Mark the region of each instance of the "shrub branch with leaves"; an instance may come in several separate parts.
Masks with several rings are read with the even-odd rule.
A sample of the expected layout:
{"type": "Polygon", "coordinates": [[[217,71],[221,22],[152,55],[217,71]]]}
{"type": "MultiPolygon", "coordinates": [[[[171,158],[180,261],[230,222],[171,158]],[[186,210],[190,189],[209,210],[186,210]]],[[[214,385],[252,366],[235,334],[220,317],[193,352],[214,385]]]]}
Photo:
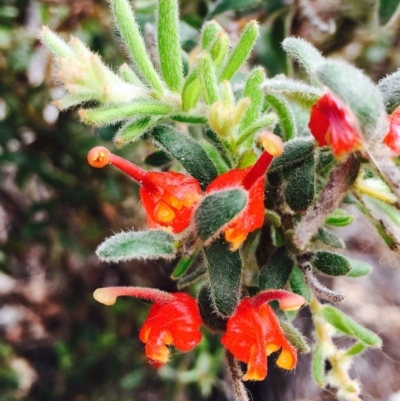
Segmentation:
{"type": "Polygon", "coordinates": [[[239,90],[231,81],[249,56],[260,32],[257,22],[252,20],[244,27],[235,45],[231,46],[228,35],[216,21],[208,21],[202,29],[198,55],[190,66],[181,48],[178,31],[179,17],[177,0],[159,0],[157,22],[158,71],[151,61],[133,11],[127,0],[111,0],[111,10],[133,67],[123,64],[115,73],[78,39],[72,38],[68,44],[47,28],[43,28],[41,40],[54,53],[58,79],[67,92],[57,103],[60,109],[89,104],[78,111],[82,122],[94,126],[122,123],[113,141],[119,147],[141,139],[151,141],[159,149],[154,155],[158,165],[173,166],[171,171],[146,171],[101,147],[94,148],[88,155],[88,163],[97,168],[111,164],[130,176],[140,187],[140,197],[146,213],[149,230],[121,232],[107,239],[96,250],[100,259],[109,262],[163,258],[177,261],[172,277],[180,290],[191,288],[198,293],[196,300],[184,292],[168,293],[151,288],[125,287],[100,288],[93,294],[99,302],[112,306],[118,296],[140,297],[155,302],[139,334],[148,358],[163,363],[167,362],[171,345],[182,351],[189,351],[201,341],[200,325],[222,335],[221,342],[226,349],[228,369],[237,401],[249,399],[241,380],[263,380],[267,374],[267,356],[278,351],[277,365],[284,369],[294,369],[299,354],[311,351],[302,335],[291,323],[301,305],[309,304],[315,328],[313,351],[312,374],[318,386],[334,387],[340,400],[360,400],[360,385],[348,375],[354,358],[369,347],[381,347],[379,337],[330,304],[342,301],[346,296],[321,284],[315,274],[358,277],[369,273],[369,266],[341,255],[343,241],[329,228],[348,226],[354,218],[340,207],[343,200],[356,206],[376,227],[388,246],[398,253],[400,249],[400,222],[398,213],[400,193],[400,170],[397,157],[400,153],[400,81],[398,72],[385,78],[377,86],[358,69],[340,60],[328,60],[303,39],[287,38],[282,47],[307,72],[309,84],[282,76],[269,79],[261,66],[249,71],[243,86],[239,90]],[[349,349],[338,348],[332,340],[338,334],[355,339],[349,349]],[[247,363],[247,372],[243,373],[237,361],[247,363]],[[254,270],[254,253],[262,254],[254,270]],[[189,135],[192,126],[197,126],[197,135],[189,135]],[[279,308],[269,302],[278,300],[279,308]],[[325,369],[328,360],[332,369],[325,369]]]}

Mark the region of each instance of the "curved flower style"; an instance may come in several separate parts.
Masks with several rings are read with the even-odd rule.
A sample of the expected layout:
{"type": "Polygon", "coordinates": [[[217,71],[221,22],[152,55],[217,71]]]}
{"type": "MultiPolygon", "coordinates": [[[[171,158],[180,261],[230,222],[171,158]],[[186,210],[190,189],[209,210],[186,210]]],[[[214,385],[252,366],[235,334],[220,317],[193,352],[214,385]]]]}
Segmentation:
{"type": "Polygon", "coordinates": [[[155,301],[140,331],[139,337],[142,342],[146,344],[145,349],[145,353],[151,360],[163,363],[168,362],[169,352],[168,345],[173,345],[179,350],[185,352],[189,351],[195,347],[203,338],[199,329],[202,323],[196,300],[187,294],[182,292],[174,293],[169,293],[155,289],[135,287],[110,287],[106,288],[100,288],[95,291],[93,295],[98,302],[108,305],[114,305],[118,296],[129,296],[147,299],[155,301]]]}
{"type": "Polygon", "coordinates": [[[130,176],[141,185],[140,192],[140,196],[146,213],[148,226],[151,228],[164,228],[176,233],[180,233],[190,225],[194,208],[201,199],[202,194],[200,185],[197,180],[186,175],[174,172],[163,172],[145,171],[124,159],[111,153],[106,147],[99,146],[92,149],[89,153],[87,158],[90,165],[96,168],[102,168],[108,164],[112,164],[130,176]]]}
{"type": "Polygon", "coordinates": [[[286,338],[280,327],[279,322],[268,302],[274,300],[278,300],[280,308],[286,310],[292,310],[297,309],[305,303],[304,297],[282,290],[269,290],[260,293],[254,297],[242,299],[236,309],[234,313],[227,323],[227,330],[221,340],[222,344],[239,360],[248,364],[247,373],[243,376],[243,380],[263,380],[267,374],[267,356],[280,349],[282,350],[276,362],[279,367],[290,370],[295,367],[297,360],[297,353],[295,349],[286,338]]]}
{"type": "Polygon", "coordinates": [[[206,194],[222,190],[230,189],[240,186],[248,191],[248,202],[244,209],[224,228],[225,237],[227,241],[231,243],[231,251],[237,250],[244,241],[249,233],[259,228],[263,225],[265,212],[264,205],[264,197],[265,175],[266,171],[273,159],[273,156],[267,152],[263,153],[254,165],[254,166],[243,169],[235,168],[217,177],[206,189],[206,194]]]}
{"type": "Polygon", "coordinates": [[[383,141],[384,144],[389,147],[392,152],[397,155],[400,155],[400,106],[389,116],[389,130],[385,137],[383,141]]]}
{"type": "Polygon", "coordinates": [[[362,147],[362,138],[358,130],[358,123],[354,115],[344,102],[332,93],[326,93],[312,106],[310,120],[308,125],[312,134],[318,142],[320,147],[330,145],[334,154],[338,159],[342,158],[344,154],[358,149],[362,147]]]}

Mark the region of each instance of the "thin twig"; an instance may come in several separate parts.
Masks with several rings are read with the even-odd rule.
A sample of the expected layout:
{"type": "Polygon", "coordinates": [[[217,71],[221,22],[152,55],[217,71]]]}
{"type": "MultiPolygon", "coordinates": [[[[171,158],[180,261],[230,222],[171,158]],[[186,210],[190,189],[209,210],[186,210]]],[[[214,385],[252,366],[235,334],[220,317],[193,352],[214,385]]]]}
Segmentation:
{"type": "Polygon", "coordinates": [[[243,374],[239,365],[237,361],[233,355],[229,350],[226,350],[226,357],[229,375],[232,385],[233,393],[234,391],[235,401],[250,401],[248,396],[247,391],[241,379],[243,374]]]}
{"type": "Polygon", "coordinates": [[[318,230],[325,222],[325,218],[337,208],[345,195],[352,185],[357,177],[360,166],[360,161],[356,155],[352,154],[343,162],[339,164],[332,170],[327,183],[321,192],[317,203],[307,211],[305,215],[295,229],[295,233],[293,239],[295,244],[300,250],[304,250],[312,238],[318,230]]]}

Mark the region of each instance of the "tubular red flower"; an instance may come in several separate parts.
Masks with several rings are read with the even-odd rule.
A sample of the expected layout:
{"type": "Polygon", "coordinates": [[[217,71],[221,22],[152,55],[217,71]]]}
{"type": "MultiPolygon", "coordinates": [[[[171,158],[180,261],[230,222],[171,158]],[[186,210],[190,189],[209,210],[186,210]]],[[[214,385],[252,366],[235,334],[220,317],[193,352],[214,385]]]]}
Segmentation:
{"type": "Polygon", "coordinates": [[[219,176],[206,188],[206,195],[218,191],[241,187],[248,191],[248,202],[244,209],[224,228],[225,237],[227,241],[231,243],[231,250],[234,251],[243,243],[249,233],[259,228],[263,225],[265,212],[264,207],[264,196],[265,174],[273,158],[268,152],[263,153],[254,165],[254,166],[243,169],[233,169],[219,176]]]}
{"type": "Polygon", "coordinates": [[[389,130],[384,139],[383,142],[395,155],[400,155],[400,106],[389,116],[389,130]]]}
{"type": "Polygon", "coordinates": [[[239,360],[248,364],[247,371],[242,380],[263,380],[267,374],[267,356],[281,348],[281,352],[276,362],[279,367],[290,370],[295,367],[297,360],[297,353],[294,347],[289,343],[280,327],[278,319],[272,309],[267,302],[276,299],[280,301],[280,306],[289,307],[290,310],[295,307],[299,308],[305,301],[303,297],[281,290],[273,290],[260,293],[256,297],[242,299],[236,309],[234,313],[227,323],[227,331],[221,339],[222,344],[239,360]]]}
{"type": "Polygon", "coordinates": [[[131,177],[141,185],[140,191],[140,195],[146,214],[149,228],[165,228],[175,233],[180,233],[190,225],[193,211],[202,196],[200,185],[197,180],[186,175],[174,172],[160,172],[146,171],[116,155],[112,154],[107,148],[99,146],[92,149],[89,153],[87,158],[90,165],[96,168],[101,168],[110,163],[121,170],[131,177]]]}
{"type": "Polygon", "coordinates": [[[93,295],[96,300],[107,305],[114,305],[118,296],[132,296],[152,300],[154,303],[140,331],[139,338],[145,344],[145,353],[151,360],[163,363],[167,363],[170,352],[168,346],[173,345],[179,350],[185,352],[189,351],[195,347],[201,340],[202,336],[199,329],[202,323],[196,300],[185,293],[168,293],[156,289],[133,287],[111,287],[97,289],[93,295]]]}
{"type": "Polygon", "coordinates": [[[320,146],[331,146],[335,157],[340,158],[347,153],[358,149],[362,147],[362,138],[358,130],[358,123],[353,113],[341,99],[331,93],[326,93],[312,106],[310,120],[308,125],[312,134],[318,142],[320,146]]]}

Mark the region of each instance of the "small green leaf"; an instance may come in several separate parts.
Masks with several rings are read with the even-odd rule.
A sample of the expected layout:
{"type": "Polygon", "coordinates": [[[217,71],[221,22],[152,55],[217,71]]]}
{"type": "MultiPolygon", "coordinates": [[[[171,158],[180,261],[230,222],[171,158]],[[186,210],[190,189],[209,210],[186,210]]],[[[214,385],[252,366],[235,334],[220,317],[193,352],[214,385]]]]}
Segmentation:
{"type": "Polygon", "coordinates": [[[194,253],[188,257],[182,256],[171,275],[171,278],[175,280],[180,279],[187,271],[194,261],[198,253],[197,250],[196,252],[192,252],[194,253]]]}
{"type": "Polygon", "coordinates": [[[311,204],[314,198],[315,186],[314,182],[315,178],[315,165],[312,153],[311,156],[292,166],[283,169],[283,176],[286,181],[286,185],[284,192],[286,202],[291,209],[296,212],[305,211],[311,204]]]}
{"type": "Polygon", "coordinates": [[[201,36],[201,46],[203,50],[205,50],[209,48],[215,40],[220,32],[223,32],[223,28],[214,20],[205,23],[202,29],[201,36]]]}
{"type": "Polygon", "coordinates": [[[289,37],[282,42],[282,46],[285,51],[289,56],[300,64],[306,71],[311,80],[315,82],[315,71],[319,64],[321,64],[325,60],[321,53],[313,46],[308,42],[301,38],[289,37]]]}
{"type": "Polygon", "coordinates": [[[208,285],[204,285],[201,289],[198,296],[198,303],[200,315],[205,326],[212,331],[224,333],[226,331],[227,319],[219,315],[215,308],[212,297],[211,290],[208,285]]]}
{"type": "Polygon", "coordinates": [[[162,75],[168,87],[173,91],[177,92],[181,89],[183,78],[183,72],[180,41],[179,34],[179,26],[178,3],[176,0],[159,0],[158,13],[157,11],[158,21],[157,26],[159,58],[162,75]]]}
{"type": "Polygon", "coordinates": [[[284,168],[288,168],[300,162],[305,159],[310,157],[313,153],[315,148],[315,141],[311,138],[307,139],[303,138],[296,138],[289,141],[284,144],[284,151],[282,155],[274,158],[268,170],[268,173],[273,173],[284,168]]]}
{"type": "Polygon", "coordinates": [[[274,93],[267,93],[265,96],[265,101],[269,103],[277,115],[279,119],[280,125],[285,136],[285,141],[289,141],[297,136],[297,128],[295,123],[295,119],[292,111],[289,105],[285,99],[281,95],[274,93]]]}
{"type": "Polygon", "coordinates": [[[382,96],[376,85],[365,75],[357,68],[343,61],[335,60],[329,60],[320,65],[316,71],[317,75],[321,82],[329,88],[335,93],[350,107],[357,117],[364,129],[364,133],[371,139],[372,135],[376,135],[376,129],[381,122],[383,117],[385,117],[385,110],[382,96]]]}
{"type": "Polygon", "coordinates": [[[131,232],[122,232],[108,238],[97,248],[96,253],[99,258],[103,261],[110,262],[114,262],[145,258],[149,259],[164,258],[170,259],[174,257],[177,251],[174,239],[171,234],[158,230],[147,230],[149,231],[131,232]]]}
{"type": "Polygon", "coordinates": [[[311,368],[312,372],[312,376],[316,384],[321,387],[324,387],[325,383],[325,359],[324,350],[322,345],[318,345],[313,353],[311,368]]]}
{"type": "Polygon", "coordinates": [[[237,71],[246,60],[252,50],[258,36],[259,32],[259,27],[257,22],[253,20],[249,22],[243,30],[239,38],[235,47],[230,55],[226,64],[219,78],[220,83],[225,80],[231,80],[237,71]]]}
{"type": "Polygon", "coordinates": [[[74,57],[74,53],[70,46],[59,36],[50,30],[48,27],[44,26],[42,29],[40,36],[41,41],[46,45],[53,54],[59,57],[74,57]]]}
{"type": "Polygon", "coordinates": [[[291,324],[286,322],[280,321],[280,325],[285,335],[289,341],[295,348],[300,354],[306,354],[310,352],[310,348],[304,336],[291,324]]]}
{"type": "Polygon", "coordinates": [[[163,84],[152,63],[146,50],[145,44],[138,25],[136,21],[134,13],[130,5],[128,0],[114,0],[110,3],[113,10],[116,22],[122,37],[130,54],[131,59],[135,62],[141,74],[152,87],[161,93],[164,91],[163,84]]]}
{"type": "Polygon", "coordinates": [[[354,220],[354,216],[348,214],[345,210],[341,209],[336,209],[335,212],[328,216],[325,220],[325,224],[338,227],[342,227],[350,225],[354,220]]]}
{"type": "Polygon", "coordinates": [[[207,265],[210,284],[212,301],[217,312],[223,316],[229,316],[234,312],[239,300],[241,280],[242,263],[239,251],[231,252],[229,244],[224,240],[220,238],[215,241],[208,247],[204,247],[205,261],[207,265]]]}
{"type": "Polygon", "coordinates": [[[219,97],[219,92],[216,74],[215,68],[210,55],[208,52],[204,52],[198,57],[197,72],[197,76],[199,80],[204,101],[207,105],[211,105],[218,101],[219,97]]]}
{"type": "Polygon", "coordinates": [[[352,347],[347,350],[346,355],[349,356],[354,356],[358,355],[368,348],[361,342],[356,342],[352,347]]]}
{"type": "Polygon", "coordinates": [[[336,308],[330,305],[325,305],[321,308],[321,312],[325,320],[341,332],[348,335],[361,341],[366,345],[376,347],[381,347],[383,341],[376,334],[362,326],[347,315],[343,312],[336,308]]]}
{"type": "Polygon", "coordinates": [[[172,162],[173,160],[165,151],[161,150],[158,150],[150,154],[145,158],[144,163],[154,167],[161,167],[172,162]]]}
{"type": "Polygon", "coordinates": [[[191,175],[199,181],[204,190],[218,175],[217,170],[213,163],[201,146],[192,138],[184,134],[169,126],[158,126],[153,130],[151,134],[155,140],[169,152],[191,175]]]}
{"type": "Polygon", "coordinates": [[[145,130],[149,128],[151,120],[147,115],[146,117],[141,117],[137,118],[132,121],[130,121],[119,129],[117,133],[114,138],[114,142],[117,146],[121,146],[135,141],[140,138],[141,135],[144,134],[145,130]]]}
{"type": "Polygon", "coordinates": [[[304,276],[302,271],[296,266],[295,265],[290,276],[290,286],[293,292],[302,296],[306,299],[308,303],[310,303],[313,297],[312,292],[308,285],[306,284],[304,276]]]}
{"type": "Polygon", "coordinates": [[[397,106],[400,105],[400,68],[397,71],[387,76],[379,81],[378,86],[379,89],[382,94],[386,110],[389,114],[392,113],[397,106]]]}
{"type": "Polygon", "coordinates": [[[218,172],[218,174],[222,174],[228,171],[230,169],[229,168],[224,160],[222,156],[215,146],[214,146],[208,141],[203,139],[199,141],[199,142],[202,147],[214,164],[218,172]]]}
{"type": "Polygon", "coordinates": [[[222,64],[226,57],[228,53],[230,44],[228,35],[224,32],[223,32],[219,34],[211,47],[210,51],[211,57],[215,66],[215,68],[217,68],[222,64]]]}
{"type": "Polygon", "coordinates": [[[194,219],[195,219],[197,234],[201,240],[206,241],[219,233],[222,228],[223,228],[245,208],[248,199],[247,194],[244,190],[238,188],[225,191],[220,191],[212,193],[204,198],[196,210],[194,219]]]}
{"type": "Polygon", "coordinates": [[[314,258],[312,262],[313,266],[323,273],[332,276],[339,276],[348,274],[350,272],[351,268],[349,260],[345,257],[336,253],[327,251],[317,251],[314,258]]]}
{"type": "Polygon", "coordinates": [[[281,247],[275,251],[266,264],[261,268],[259,278],[259,286],[260,290],[275,289],[283,289],[288,281],[294,267],[294,263],[285,247],[281,247]]]}
{"type": "Polygon", "coordinates": [[[264,68],[258,67],[253,70],[250,74],[245,84],[242,98],[248,97],[251,101],[250,105],[240,123],[239,134],[239,138],[243,131],[259,117],[262,109],[263,103],[263,92],[261,88],[261,84],[265,79],[265,73],[264,68]]]}
{"type": "Polygon", "coordinates": [[[357,260],[350,258],[348,258],[349,262],[350,262],[351,270],[347,273],[346,277],[361,277],[369,274],[372,270],[372,266],[365,262],[357,260]]]}
{"type": "Polygon", "coordinates": [[[321,227],[318,231],[316,238],[323,242],[325,244],[335,248],[341,249],[345,248],[345,245],[343,240],[335,233],[330,230],[326,229],[325,227],[321,227]]]}
{"type": "Polygon", "coordinates": [[[379,20],[382,25],[384,25],[388,22],[396,12],[398,9],[400,4],[400,0],[380,0],[379,3],[379,20]]]}
{"type": "Polygon", "coordinates": [[[196,106],[197,103],[200,96],[201,91],[201,87],[200,82],[197,76],[197,68],[194,68],[189,74],[186,78],[182,91],[182,107],[183,111],[188,111],[196,106]]]}

